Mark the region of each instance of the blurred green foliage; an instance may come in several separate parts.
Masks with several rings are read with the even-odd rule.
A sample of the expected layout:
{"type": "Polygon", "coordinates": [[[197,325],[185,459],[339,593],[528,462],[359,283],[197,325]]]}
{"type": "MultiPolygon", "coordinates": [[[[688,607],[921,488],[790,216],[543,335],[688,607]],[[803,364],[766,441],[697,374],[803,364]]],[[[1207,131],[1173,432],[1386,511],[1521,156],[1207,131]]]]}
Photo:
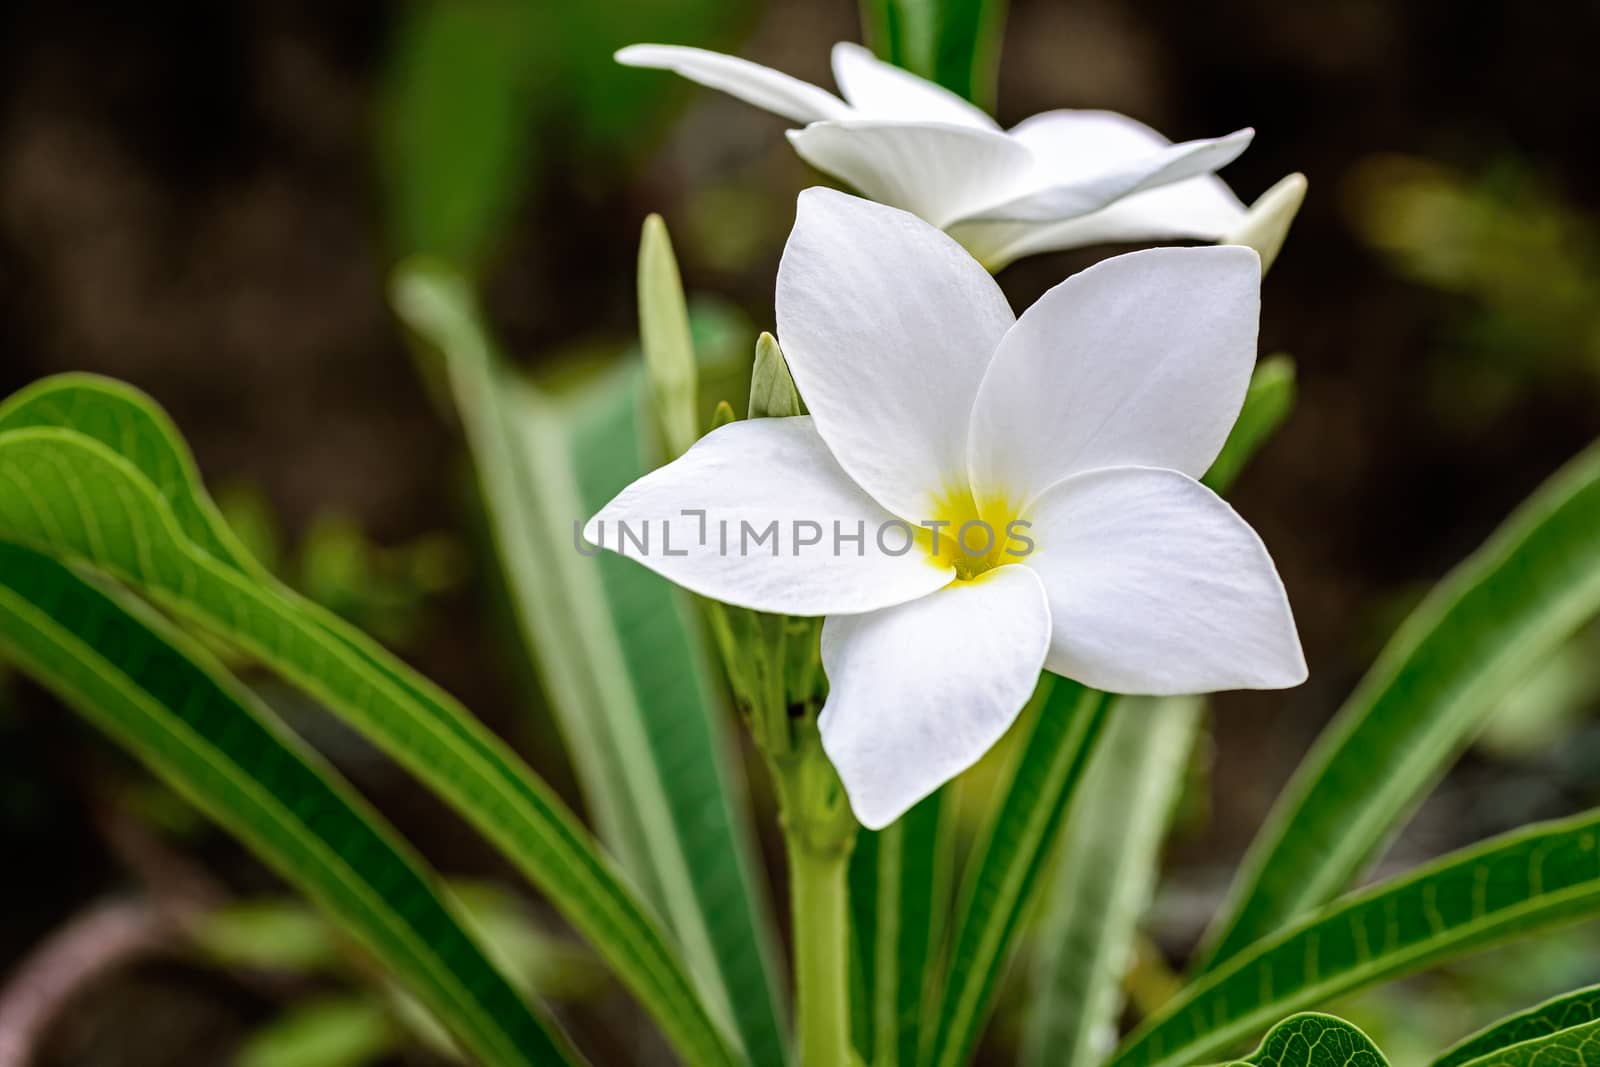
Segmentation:
{"type": "MultiPolygon", "coordinates": [[[[234,1067],[361,1067],[418,1043],[451,1060],[460,1057],[441,1026],[419,1002],[371,974],[354,945],[320,914],[298,899],[268,897],[239,900],[201,915],[190,927],[191,940],[205,963],[227,971],[269,974],[282,978],[323,978],[320,994],[295,999],[287,1009],[246,1038],[237,1053],[234,1067]]],[[[592,997],[605,987],[604,970],[589,951],[544,932],[519,895],[486,882],[455,882],[450,888],[489,951],[522,988],[553,999],[572,1001],[592,997]]]]}
{"type": "Polygon", "coordinates": [[[351,995],[309,1000],[247,1038],[235,1054],[234,1067],[363,1067],[394,1051],[406,1038],[380,1000],[369,996],[351,995]]]}
{"type": "Polygon", "coordinates": [[[396,255],[431,254],[468,268],[483,264],[519,206],[539,187],[547,168],[559,168],[577,182],[641,151],[685,87],[662,88],[660,82],[610,61],[614,50],[640,40],[728,47],[756,7],[750,0],[614,0],[605,4],[547,3],[542,0],[435,0],[409,5],[395,37],[381,106],[380,172],[387,189],[391,238],[396,255]]]}
{"type": "Polygon", "coordinates": [[[331,510],[313,516],[293,550],[284,544],[280,522],[266,499],[256,487],[235,483],[218,492],[218,506],[251,554],[298,591],[392,645],[404,647],[417,639],[425,628],[430,599],[459,589],[470,575],[471,562],[466,549],[454,536],[436,531],[393,545],[380,544],[347,515],[331,510]]]}
{"type": "Polygon", "coordinates": [[[1574,204],[1536,168],[1515,156],[1471,173],[1417,157],[1387,155],[1370,157],[1354,168],[1345,188],[1356,234],[1385,257],[1399,275],[1467,302],[1465,309],[1444,335],[1445,348],[1431,359],[1439,411],[1467,425],[1482,425],[1536,386],[1577,381],[1600,393],[1600,222],[1574,204]]]}

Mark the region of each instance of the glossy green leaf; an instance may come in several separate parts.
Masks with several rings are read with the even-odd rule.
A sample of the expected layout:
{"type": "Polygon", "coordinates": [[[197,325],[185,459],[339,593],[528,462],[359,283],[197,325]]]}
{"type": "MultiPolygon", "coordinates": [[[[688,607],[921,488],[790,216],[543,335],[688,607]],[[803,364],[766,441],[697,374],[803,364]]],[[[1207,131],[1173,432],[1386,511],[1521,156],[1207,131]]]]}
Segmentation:
{"type": "Polygon", "coordinates": [[[1232,893],[1211,934],[1208,968],[1216,967],[1295,917],[1326,902],[1353,882],[1470,739],[1486,715],[1528,672],[1600,609],[1600,447],[1596,447],[1569,463],[1521,506],[1484,545],[1442,581],[1404,623],[1290,781],[1247,856],[1232,893]]]}
{"type": "Polygon", "coordinates": [[[974,853],[974,859],[964,881],[946,981],[935,1017],[937,1030],[924,1061],[939,1067],[958,1067],[967,1060],[985,1021],[1004,967],[1035,894],[1045,862],[1105,722],[1112,697],[1063,679],[1052,680],[1047,697],[1033,714],[1017,762],[974,853]]]}
{"type": "Polygon", "coordinates": [[[1001,43],[1007,0],[862,0],[861,9],[867,39],[879,56],[939,84],[985,108],[993,109],[1001,43]]]}
{"type": "Polygon", "coordinates": [[[851,860],[852,951],[861,968],[861,983],[851,1007],[860,1010],[853,1037],[863,1060],[877,1067],[915,1067],[928,1028],[930,981],[949,896],[953,857],[942,814],[948,790],[940,790],[919,803],[884,831],[860,831],[851,860]]]}
{"type": "Polygon", "coordinates": [[[641,344],[652,392],[671,460],[684,453],[698,438],[697,368],[687,306],[680,275],[665,223],[659,215],[650,215],[644,223],[638,256],[637,291],[641,344]]]}
{"type": "Polygon", "coordinates": [[[1591,1022],[1544,1036],[1509,1045],[1466,1062],[1463,1067],[1593,1067],[1600,1062],[1600,1022],[1591,1022]]]}
{"type": "Polygon", "coordinates": [[[1068,816],[1054,874],[1042,901],[1043,915],[1031,938],[1039,947],[1034,960],[1022,1063],[1035,1067],[1091,1067],[1102,1058],[1106,1035],[1114,1034],[1121,1007],[1121,986],[1133,949],[1138,926],[1154,887],[1162,841],[1181,784],[1203,705],[1199,698],[1143,699],[1125,698],[1117,703],[1068,816]]]}
{"type": "Polygon", "coordinates": [[[1356,1026],[1334,1016],[1312,1013],[1305,1013],[1288,1018],[1271,1029],[1254,1053],[1237,1063],[1265,1067],[1388,1067],[1388,1061],[1366,1035],[1356,1026]]]}
{"type": "Polygon", "coordinates": [[[1186,988],[1129,1038],[1111,1067],[1182,1067],[1233,1045],[1286,1014],[1521,934],[1600,913],[1600,810],[1574,818],[1539,824],[1446,856],[1404,876],[1348,896],[1245,949],[1186,988]]]}
{"type": "Polygon", "coordinates": [[[496,357],[464,279],[437,268],[414,266],[401,272],[394,301],[407,321],[443,354],[474,457],[501,558],[528,647],[535,657],[590,808],[606,840],[667,919],[712,1002],[736,1027],[753,1063],[783,1063],[786,1044],[778,1010],[775,926],[754,859],[754,835],[730,728],[734,720],[711,676],[700,630],[685,597],[668,582],[629,560],[578,547],[577,525],[643,472],[639,376],[631,366],[558,399],[519,380],[496,357]]]}
{"type": "MultiPolygon", "coordinates": [[[[1600,1052],[1600,986],[1593,986],[1556,997],[1524,1012],[1504,1019],[1465,1039],[1435,1059],[1430,1067],[1464,1067],[1468,1064],[1531,1063],[1532,1059],[1517,1051],[1536,1047],[1540,1041],[1561,1036],[1578,1039],[1589,1045],[1589,1060],[1595,1060],[1600,1052]]],[[[1551,1057],[1547,1062],[1565,1064],[1583,1062],[1569,1057],[1551,1057]]],[[[1548,1047],[1565,1051],[1573,1046],[1556,1044],[1548,1047]]]]}
{"type": "Polygon", "coordinates": [[[0,405],[0,432],[37,427],[66,427],[102,443],[134,466],[163,498],[185,537],[204,553],[242,573],[258,577],[266,574],[239,542],[201,486],[193,457],[169,420],[143,393],[121,382],[94,374],[68,373],[45,378],[17,392],[0,405]]]}
{"type": "MultiPolygon", "coordinates": [[[[726,1040],[668,942],[564,805],[510,749],[446,695],[353,628],[263,575],[251,576],[207,553],[188,537],[171,504],[133,463],[79,431],[50,427],[0,430],[0,537],[34,546],[61,557],[88,563],[138,588],[168,608],[234,643],[321,701],[411,770],[504,851],[606,959],[681,1050],[694,1062],[732,1063],[726,1040]]],[[[150,405],[152,423],[165,427],[165,419],[150,405]]],[[[0,427],[6,425],[9,404],[0,407],[0,427]]]]}
{"type": "Polygon", "coordinates": [[[537,1017],[484,953],[421,862],[355,792],[275,722],[255,698],[214,663],[201,647],[134,600],[98,589],[52,558],[0,540],[0,650],[134,753],[190,801],[240,838],[289,881],[326,909],[486,1064],[536,1065],[575,1061],[563,1038],[537,1017]]]}

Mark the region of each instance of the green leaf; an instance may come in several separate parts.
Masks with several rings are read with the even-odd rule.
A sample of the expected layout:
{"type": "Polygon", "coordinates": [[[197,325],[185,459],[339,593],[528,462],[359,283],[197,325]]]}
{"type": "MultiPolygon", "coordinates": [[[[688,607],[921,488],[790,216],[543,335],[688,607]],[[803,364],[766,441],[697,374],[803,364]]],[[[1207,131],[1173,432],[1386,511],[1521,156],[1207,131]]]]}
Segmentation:
{"type": "Polygon", "coordinates": [[[974,860],[962,886],[962,902],[951,951],[949,972],[936,1017],[937,1031],[925,1062],[941,1067],[958,1067],[966,1062],[984,1024],[1002,972],[1034,896],[1045,861],[1106,720],[1112,698],[1064,679],[1048,680],[1050,691],[1033,717],[1017,763],[974,854],[974,860]]]}
{"type": "Polygon", "coordinates": [[[1110,1067],[1181,1067],[1230,1046],[1286,1014],[1518,935],[1600,913],[1600,810],[1579,817],[1535,825],[1446,856],[1404,876],[1348,896],[1249,947],[1187,987],[1129,1038],[1110,1067]]]}
{"type": "Polygon", "coordinates": [[[133,465],[164,499],[185,537],[204,553],[244,574],[265,578],[266,572],[240,544],[207,494],[200,490],[199,476],[192,455],[168,419],[139,391],[118,381],[92,374],[68,373],[45,378],[12,395],[0,407],[0,432],[37,427],[66,427],[102,443],[133,465]]]}
{"type": "Polygon", "coordinates": [[[805,408],[777,341],[770,333],[762,332],[756,344],[748,409],[749,418],[774,417],[789,417],[805,414],[805,408]]]}
{"type": "Polygon", "coordinates": [[[1533,1038],[1514,1045],[1509,1045],[1466,1062],[1467,1067],[1589,1067],[1600,1062],[1600,1022],[1591,1022],[1544,1036],[1533,1038]]]}
{"type": "Polygon", "coordinates": [[[23,547],[0,541],[0,646],[9,658],[133,752],[195,805],[240,838],[292,883],[327,910],[387,968],[423,1000],[475,1056],[490,1064],[543,1064],[576,1060],[561,1036],[539,1019],[484,953],[422,863],[362,799],[272,719],[269,711],[211,660],[201,647],[140,604],[95,588],[59,562],[23,547]]]}
{"type": "Polygon", "coordinates": [[[866,38],[880,57],[940,85],[986,108],[993,108],[1006,0],[862,0],[861,8],[866,38]]]}
{"type": "Polygon", "coordinates": [[[1356,1026],[1334,1016],[1304,1012],[1285,1020],[1270,1030],[1255,1052],[1239,1063],[1265,1067],[1388,1067],[1388,1061],[1366,1035],[1356,1026]]]}
{"type": "Polygon", "coordinates": [[[641,346],[670,459],[683,454],[700,437],[697,398],[697,369],[687,306],[680,275],[666,226],[660,216],[652,214],[644,222],[638,258],[637,288],[641,346]]]}
{"type": "MultiPolygon", "coordinates": [[[[1523,1053],[1539,1046],[1540,1042],[1553,1038],[1580,1039],[1588,1044],[1591,1057],[1600,1051],[1600,986],[1593,986],[1556,997],[1524,1012],[1504,1019],[1465,1039],[1435,1059],[1430,1067],[1463,1067],[1468,1064],[1532,1063],[1532,1057],[1523,1053]]],[[[1556,1043],[1545,1047],[1551,1050],[1576,1051],[1578,1045],[1556,1043]]],[[[1567,1056],[1550,1061],[1566,1064],[1579,1062],[1567,1056]]]]}
{"type": "Polygon", "coordinates": [[[1293,408],[1296,390],[1295,364],[1288,355],[1279,354],[1260,361],[1254,371],[1242,409],[1221,451],[1202,480],[1215,491],[1222,492],[1234,482],[1247,462],[1284,422],[1293,408]]]}
{"type": "Polygon", "coordinates": [[[619,556],[578,551],[577,526],[643,472],[639,376],[632,366],[559,399],[513,377],[497,358],[464,279],[440,269],[412,266],[397,277],[395,302],[404,318],[445,357],[527,646],[535,657],[588,802],[602,833],[672,927],[714,1007],[736,1027],[753,1063],[782,1064],[787,1049],[778,1007],[775,926],[755,861],[754,835],[730,727],[733,720],[711,675],[700,628],[685,597],[666,580],[619,556]]]}
{"type": "MultiPolygon", "coordinates": [[[[84,433],[59,428],[31,427],[0,432],[0,537],[84,562],[131,584],[173,611],[235,643],[320,701],[400,761],[496,844],[598,950],[690,1061],[733,1063],[726,1041],[663,935],[564,805],[511,750],[447,696],[359,632],[265,576],[251,576],[208,554],[188,537],[171,504],[135,465],[84,433]]],[[[150,405],[152,423],[165,427],[165,419],[150,405]]],[[[6,425],[9,405],[0,406],[0,426],[6,425]]]]}
{"type": "Polygon", "coordinates": [[[1092,759],[1068,818],[1041,920],[1032,938],[1037,945],[1022,1062],[1037,1067],[1090,1067],[1102,1058],[1104,1035],[1115,1032],[1121,1005],[1121,987],[1141,917],[1153,891],[1162,842],[1192,746],[1202,706],[1199,698],[1149,699],[1126,698],[1118,702],[1092,759]]]}
{"type": "Polygon", "coordinates": [[[1488,713],[1540,662],[1600,609],[1600,448],[1595,446],[1567,465],[1525,502],[1479,550],[1457,567],[1407,619],[1290,781],[1246,857],[1232,893],[1209,937],[1209,968],[1216,967],[1294,917],[1326,902],[1353,882],[1470,739],[1488,713]]]}
{"type": "Polygon", "coordinates": [[[878,1067],[915,1067],[928,1023],[930,981],[948,899],[954,857],[945,822],[941,818],[948,790],[940,790],[919,803],[883,831],[860,830],[850,864],[853,954],[861,966],[861,985],[851,1006],[862,1011],[853,1034],[863,1061],[878,1067]]]}

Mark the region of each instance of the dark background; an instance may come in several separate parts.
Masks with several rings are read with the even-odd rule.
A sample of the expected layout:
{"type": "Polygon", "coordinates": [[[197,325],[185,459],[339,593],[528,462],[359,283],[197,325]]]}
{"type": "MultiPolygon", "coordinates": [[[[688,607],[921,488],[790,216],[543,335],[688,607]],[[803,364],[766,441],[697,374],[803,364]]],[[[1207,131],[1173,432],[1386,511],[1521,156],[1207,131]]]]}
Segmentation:
{"type": "MultiPolygon", "coordinates": [[[[1309,199],[1265,288],[1261,350],[1293,353],[1302,389],[1294,417],[1243,478],[1233,499],[1278,558],[1305,640],[1313,680],[1297,691],[1219,698],[1209,759],[1197,766],[1153,930],[1169,953],[1182,955],[1282,780],[1414,600],[1559,465],[1600,434],[1600,136],[1594,53],[1600,5],[1317,0],[1291,4],[1015,0],[998,94],[1003,123],[1056,106],[1119,109],[1180,140],[1255,126],[1255,144],[1223,174],[1247,202],[1291,170],[1310,177],[1309,199]]],[[[385,300],[386,274],[401,251],[428,246],[428,211],[448,212],[453,146],[419,144],[417,38],[429,5],[364,2],[61,4],[14,0],[0,8],[0,394],[59,370],[97,370],[143,387],[172,412],[230,511],[294,583],[380,632],[412,662],[513,738],[555,782],[570,781],[498,609],[494,565],[482,552],[458,432],[427,390],[385,300]],[[445,174],[434,186],[399,173],[416,156],[445,174]]],[[[523,143],[480,262],[494,321],[508,349],[532,368],[579,347],[626,347],[633,333],[633,259],[644,214],[665,214],[691,291],[723,298],[750,330],[771,327],[771,283],[798,189],[816,180],[788,151],[781,120],[659,74],[612,67],[610,49],[640,38],[722,47],[828,86],[827,46],[859,35],[854,6],[841,0],[573,5],[539,2],[514,17],[513,63],[528,76],[509,123],[523,143]]],[[[83,909],[192,867],[237,894],[273,884],[218,835],[164,825],[139,770],[38,692],[16,680],[0,698],[0,845],[10,873],[0,903],[0,976],[83,909]]],[[[1595,801],[1600,767],[1587,723],[1595,692],[1589,636],[1526,701],[1509,708],[1397,846],[1396,863],[1595,801]]],[[[41,1063],[130,1064],[223,1063],[242,1036],[298,995],[205,969],[176,948],[90,984],[48,1034],[41,1063]]],[[[503,872],[403,777],[313,717],[315,737],[442,868],[492,877],[503,872]]],[[[1483,965],[1405,987],[1409,1026],[1450,1038],[1508,995],[1483,965]]],[[[1105,249],[1022,261],[1001,278],[1018,308],[1105,249]]],[[[1517,968],[1553,981],[1600,979],[1594,965],[1520,948],[1517,968]]],[[[584,1031],[630,1015],[603,994],[571,1015],[584,1031]]],[[[1375,1031],[1394,1008],[1365,1002],[1375,1031]]],[[[1004,1017],[991,1054],[1007,1060],[1004,1017]]]]}

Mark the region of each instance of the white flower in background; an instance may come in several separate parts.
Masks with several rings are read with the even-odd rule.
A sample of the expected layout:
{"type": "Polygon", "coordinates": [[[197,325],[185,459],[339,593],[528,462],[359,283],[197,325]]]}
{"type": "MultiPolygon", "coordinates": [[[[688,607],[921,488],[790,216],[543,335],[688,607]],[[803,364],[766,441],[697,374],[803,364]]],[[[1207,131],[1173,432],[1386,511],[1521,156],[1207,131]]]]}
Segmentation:
{"type": "Polygon", "coordinates": [[[826,616],[820,647],[831,690],[819,721],[822,741],[864,826],[880,828],[978,759],[1013,723],[1043,668],[1112,692],[1165,694],[1293,686],[1307,671],[1284,589],[1259,538],[1226,503],[1196,481],[1216,457],[1242,404],[1255,356],[1260,276],[1256,254],[1244,247],[1152,249],[1110,259],[1061,283],[1017,320],[993,279],[950,238],[910,214],[833,191],[804,191],[778,274],[776,304],[780,344],[811,415],[736,422],[710,433],[678,460],[636,481],[586,524],[584,538],[632,557],[698,594],[767,612],[826,616]],[[621,534],[654,525],[654,541],[644,550],[621,534]],[[751,548],[749,531],[778,533],[751,548]]]}
{"type": "Polygon", "coordinates": [[[1250,244],[1270,263],[1304,194],[1305,178],[1291,175],[1248,209],[1212,172],[1230,162],[1248,146],[1254,131],[1246,128],[1221,138],[1173,144],[1145,125],[1112,112],[1060,110],[1039,114],[1006,131],[980,109],[942,87],[879,60],[859,45],[843,42],[833,48],[832,65],[843,99],[775,70],[731,56],[690,47],[644,44],[623,48],[615,58],[629,66],[667,69],[804,125],[787,134],[800,156],[818,169],[845,181],[873,200],[908,210],[950,233],[993,271],[1024,255],[1107,242],[1186,238],[1250,244]]]}

